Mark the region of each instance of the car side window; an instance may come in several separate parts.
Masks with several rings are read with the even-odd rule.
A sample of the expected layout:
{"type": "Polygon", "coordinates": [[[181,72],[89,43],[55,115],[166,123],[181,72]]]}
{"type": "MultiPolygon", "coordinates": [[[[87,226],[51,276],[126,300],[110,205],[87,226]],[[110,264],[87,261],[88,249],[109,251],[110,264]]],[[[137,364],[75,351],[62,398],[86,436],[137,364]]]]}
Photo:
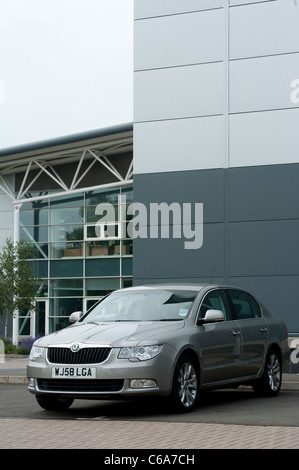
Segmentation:
{"type": "Polygon", "coordinates": [[[220,290],[213,290],[206,294],[201,304],[199,314],[199,318],[204,318],[207,310],[212,309],[221,310],[224,314],[226,321],[231,320],[230,308],[226,297],[224,291],[220,290]]]}
{"type": "Polygon", "coordinates": [[[245,292],[236,290],[228,290],[233,306],[236,319],[238,320],[252,318],[257,318],[261,317],[261,311],[259,306],[255,299],[249,294],[245,292]]]}

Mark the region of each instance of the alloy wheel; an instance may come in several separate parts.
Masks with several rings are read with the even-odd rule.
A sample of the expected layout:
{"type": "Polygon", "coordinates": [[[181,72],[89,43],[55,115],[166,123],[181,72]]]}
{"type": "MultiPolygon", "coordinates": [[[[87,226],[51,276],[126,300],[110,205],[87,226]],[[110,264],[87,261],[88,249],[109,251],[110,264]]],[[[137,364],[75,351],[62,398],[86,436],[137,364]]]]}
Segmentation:
{"type": "Polygon", "coordinates": [[[278,358],[275,353],[271,353],[269,356],[268,361],[267,368],[268,366],[268,375],[269,385],[270,389],[274,392],[278,392],[276,391],[279,390],[281,382],[281,374],[280,363],[278,358]]]}
{"type": "Polygon", "coordinates": [[[179,386],[179,398],[182,405],[186,408],[192,407],[196,401],[197,393],[197,375],[195,369],[192,364],[187,362],[182,365],[180,370],[178,378],[179,386]]]}

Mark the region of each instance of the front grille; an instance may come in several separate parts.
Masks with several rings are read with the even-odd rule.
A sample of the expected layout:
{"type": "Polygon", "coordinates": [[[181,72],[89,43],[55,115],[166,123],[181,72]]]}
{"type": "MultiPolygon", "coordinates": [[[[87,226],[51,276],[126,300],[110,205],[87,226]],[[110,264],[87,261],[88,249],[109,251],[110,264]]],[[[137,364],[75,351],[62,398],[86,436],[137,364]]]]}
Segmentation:
{"type": "Polygon", "coordinates": [[[48,350],[48,362],[55,364],[93,364],[100,363],[106,360],[112,348],[85,348],[81,349],[77,352],[72,352],[69,348],[59,347],[49,347],[48,350]]]}
{"type": "Polygon", "coordinates": [[[119,379],[110,380],[78,379],[37,379],[38,389],[41,391],[55,392],[86,393],[93,393],[100,392],[105,393],[116,392],[121,391],[123,387],[124,381],[119,379]]]}

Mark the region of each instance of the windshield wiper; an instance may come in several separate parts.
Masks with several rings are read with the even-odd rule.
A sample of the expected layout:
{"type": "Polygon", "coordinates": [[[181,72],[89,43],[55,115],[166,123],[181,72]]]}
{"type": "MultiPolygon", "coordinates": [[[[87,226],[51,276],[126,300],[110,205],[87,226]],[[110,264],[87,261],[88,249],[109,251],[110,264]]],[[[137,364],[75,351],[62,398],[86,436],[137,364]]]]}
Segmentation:
{"type": "Polygon", "coordinates": [[[185,319],[181,318],[174,318],[170,319],[161,319],[158,321],[182,321],[185,319]]]}
{"type": "Polygon", "coordinates": [[[123,319],[111,320],[111,322],[151,322],[160,321],[164,322],[169,321],[182,321],[185,319],[181,318],[172,318],[170,319],[123,319]]]}
{"type": "Polygon", "coordinates": [[[142,321],[142,320],[126,319],[116,319],[118,320],[113,320],[113,322],[131,322],[142,321]]]}

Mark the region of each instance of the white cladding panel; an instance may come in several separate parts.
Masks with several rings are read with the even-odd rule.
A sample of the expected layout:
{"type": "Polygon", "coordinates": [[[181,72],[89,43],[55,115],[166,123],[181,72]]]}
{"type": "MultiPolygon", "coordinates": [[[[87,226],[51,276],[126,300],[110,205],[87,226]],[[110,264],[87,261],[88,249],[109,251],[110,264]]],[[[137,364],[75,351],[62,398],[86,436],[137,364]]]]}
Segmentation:
{"type": "Polygon", "coordinates": [[[134,162],[134,174],[172,171],[189,170],[211,168],[221,168],[226,166],[225,157],[225,127],[222,115],[221,116],[208,117],[151,122],[134,124],[134,152],[138,157],[134,162]]]}
{"type": "Polygon", "coordinates": [[[137,72],[135,73],[134,82],[134,92],[135,96],[134,105],[134,122],[143,121],[191,117],[219,114],[223,114],[224,78],[223,62],[218,63],[204,64],[186,67],[179,67],[137,72]]]}
{"type": "Polygon", "coordinates": [[[230,166],[249,166],[286,163],[299,163],[299,107],[294,109],[280,110],[252,113],[238,114],[230,116],[230,166]]]}
{"type": "Polygon", "coordinates": [[[276,0],[230,0],[230,6],[236,6],[249,4],[265,2],[269,2],[278,1],[276,0]]]}
{"type": "Polygon", "coordinates": [[[135,0],[134,5],[134,9],[135,19],[155,16],[176,14],[215,8],[223,6],[223,0],[135,0]]]}
{"type": "Polygon", "coordinates": [[[230,61],[230,112],[235,113],[239,112],[267,110],[299,106],[299,104],[293,103],[291,99],[291,95],[294,90],[290,85],[296,77],[299,79],[299,53],[295,54],[278,55],[266,57],[254,58],[246,60],[230,61]]]}
{"type": "Polygon", "coordinates": [[[135,21],[135,28],[134,33],[135,41],[134,56],[135,62],[134,66],[135,70],[141,70],[195,64],[207,62],[222,61],[224,53],[223,38],[224,30],[223,9],[217,9],[205,11],[135,21]]]}
{"type": "Polygon", "coordinates": [[[293,52],[299,52],[299,5],[293,0],[279,0],[279,1],[256,3],[238,7],[230,8],[230,58],[232,59],[293,52]]]}

